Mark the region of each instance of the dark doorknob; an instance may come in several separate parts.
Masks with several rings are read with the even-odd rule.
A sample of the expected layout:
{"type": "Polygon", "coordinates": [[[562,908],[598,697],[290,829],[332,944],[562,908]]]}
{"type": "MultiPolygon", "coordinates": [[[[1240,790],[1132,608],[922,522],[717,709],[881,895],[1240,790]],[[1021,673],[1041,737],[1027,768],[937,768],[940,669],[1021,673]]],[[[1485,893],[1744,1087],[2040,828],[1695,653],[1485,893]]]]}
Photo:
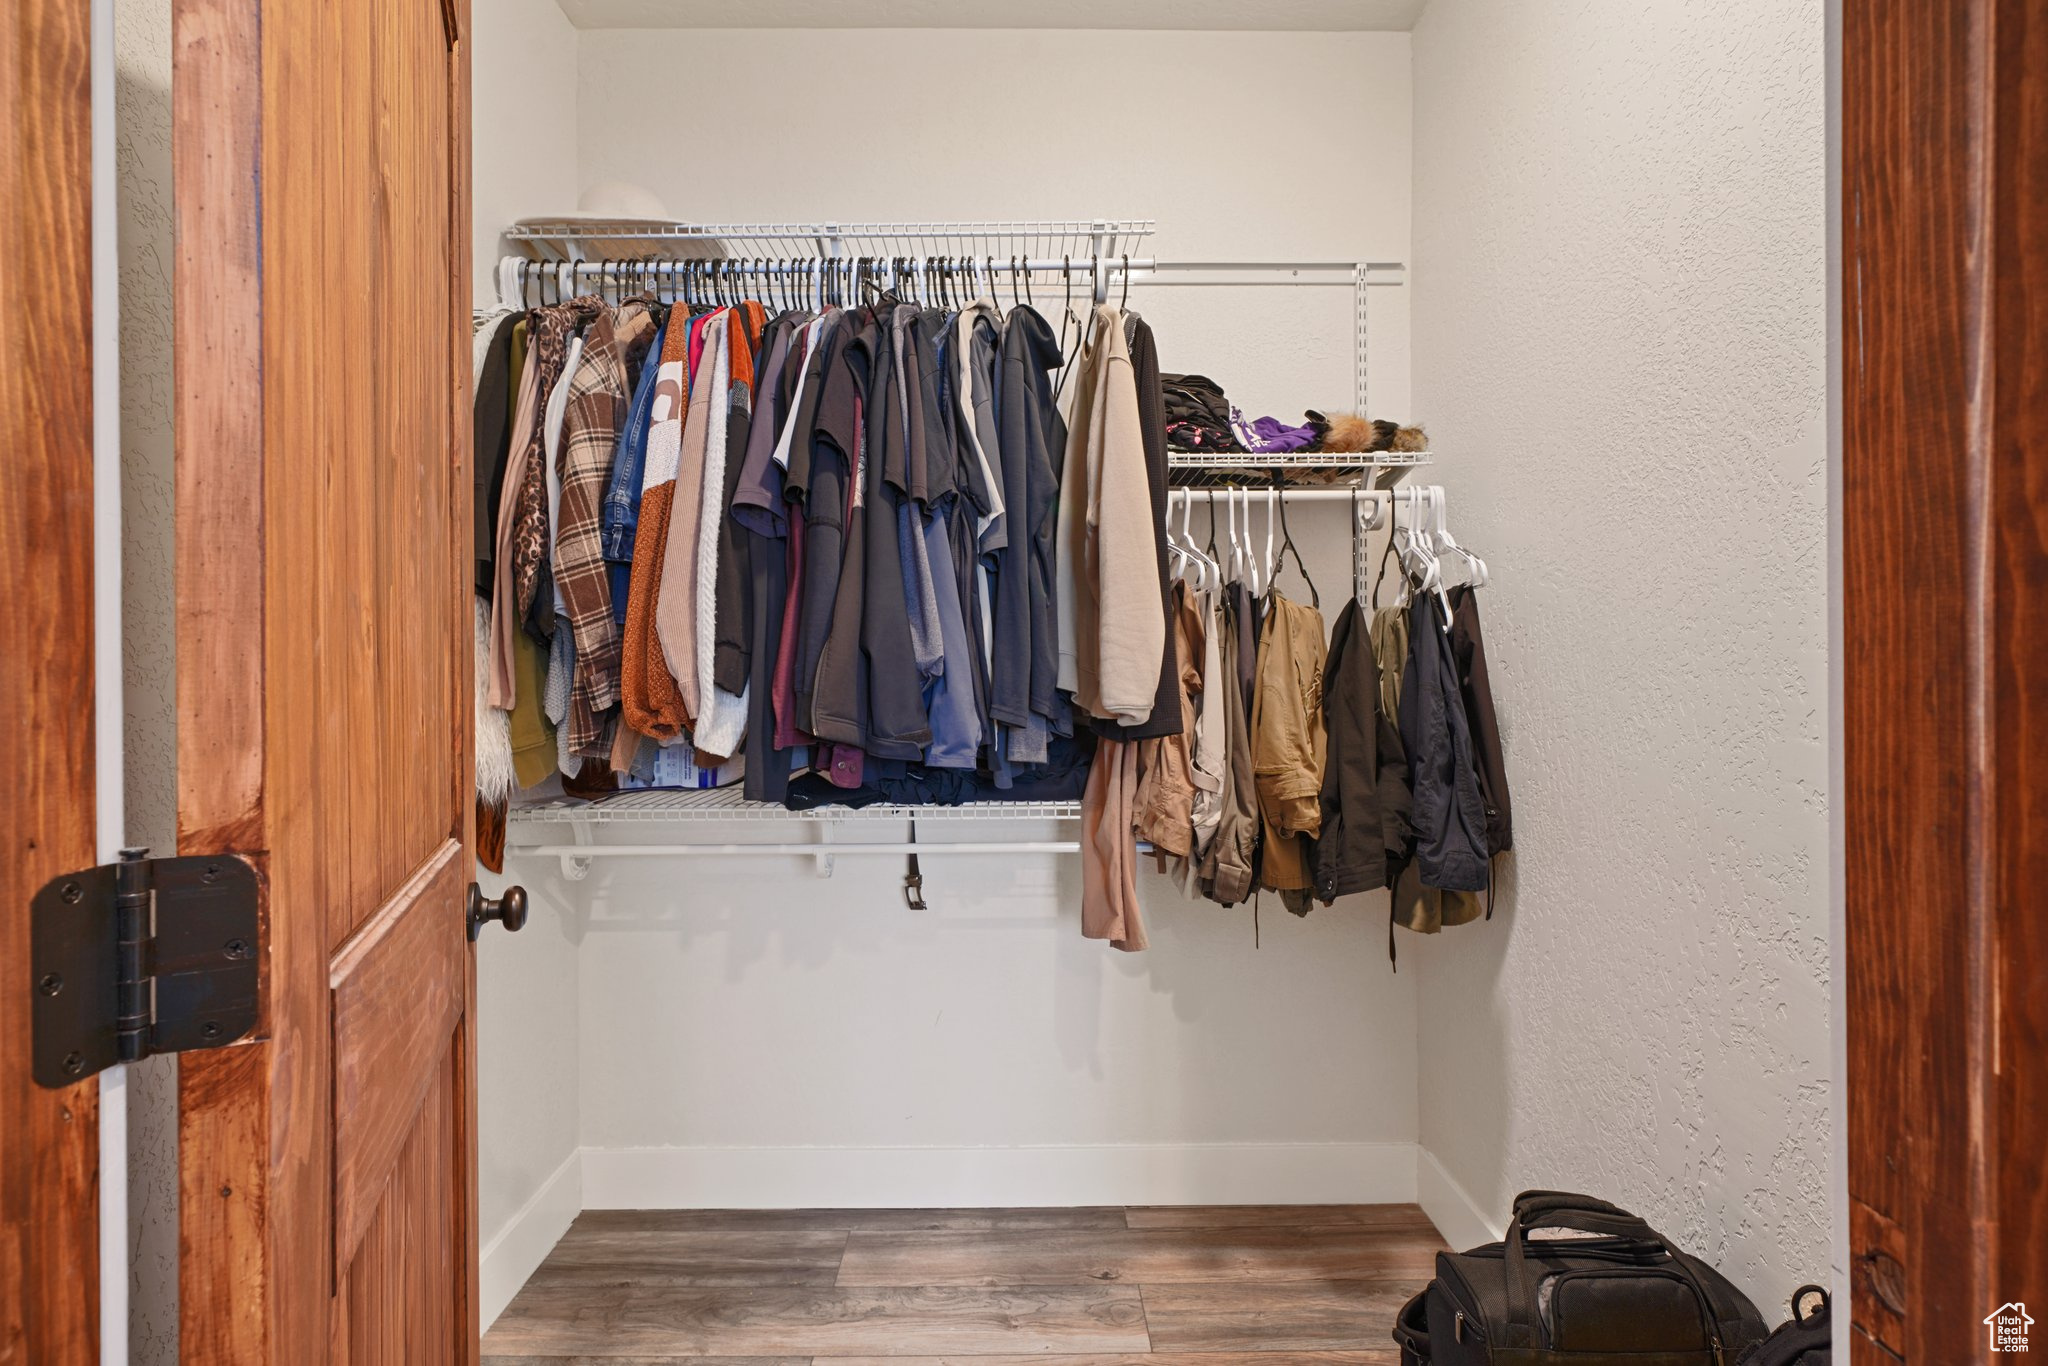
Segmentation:
{"type": "Polygon", "coordinates": [[[484,924],[494,920],[501,922],[508,931],[516,932],[525,925],[528,915],[528,895],[522,887],[515,885],[506,888],[502,896],[495,900],[484,897],[478,884],[473,882],[469,885],[467,911],[468,939],[475,942],[484,924]]]}

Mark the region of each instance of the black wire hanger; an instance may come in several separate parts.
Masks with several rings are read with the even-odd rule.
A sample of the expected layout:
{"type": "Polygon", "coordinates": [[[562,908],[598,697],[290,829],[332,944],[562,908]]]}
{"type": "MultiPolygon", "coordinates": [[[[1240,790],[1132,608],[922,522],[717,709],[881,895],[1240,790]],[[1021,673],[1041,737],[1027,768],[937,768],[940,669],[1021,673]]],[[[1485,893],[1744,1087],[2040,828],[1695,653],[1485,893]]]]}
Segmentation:
{"type": "Polygon", "coordinates": [[[1285,513],[1286,501],[1284,480],[1277,468],[1273,474],[1272,486],[1282,534],[1282,544],[1274,560],[1273,570],[1276,580],[1288,554],[1292,553],[1298,571],[1303,581],[1309,588],[1312,606],[1320,609],[1319,592],[1307,572],[1298,548],[1292,540],[1285,513]]]}

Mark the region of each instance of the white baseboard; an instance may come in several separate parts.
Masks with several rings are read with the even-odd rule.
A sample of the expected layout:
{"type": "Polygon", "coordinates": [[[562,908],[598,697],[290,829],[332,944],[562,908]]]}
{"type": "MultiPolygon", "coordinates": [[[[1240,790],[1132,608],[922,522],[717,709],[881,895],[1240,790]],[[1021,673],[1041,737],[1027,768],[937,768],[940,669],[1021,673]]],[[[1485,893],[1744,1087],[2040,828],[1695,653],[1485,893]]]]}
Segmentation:
{"type": "Polygon", "coordinates": [[[1373,1143],[1181,1144],[1011,1147],[774,1148],[687,1147],[583,1149],[583,1205],[588,1209],[1055,1206],[1183,1204],[1401,1203],[1417,1199],[1417,1147],[1410,1142],[1373,1143]]]}
{"type": "Polygon", "coordinates": [[[1487,1215],[1431,1152],[1418,1146],[1417,1200],[1451,1248],[1461,1250],[1499,1240],[1506,1225],[1506,1216],[1495,1219],[1487,1215]]]}
{"type": "Polygon", "coordinates": [[[546,1179],[534,1194],[483,1247],[480,1254],[480,1331],[488,1329],[569,1228],[584,1206],[582,1150],[572,1150],[555,1172],[546,1179]]]}

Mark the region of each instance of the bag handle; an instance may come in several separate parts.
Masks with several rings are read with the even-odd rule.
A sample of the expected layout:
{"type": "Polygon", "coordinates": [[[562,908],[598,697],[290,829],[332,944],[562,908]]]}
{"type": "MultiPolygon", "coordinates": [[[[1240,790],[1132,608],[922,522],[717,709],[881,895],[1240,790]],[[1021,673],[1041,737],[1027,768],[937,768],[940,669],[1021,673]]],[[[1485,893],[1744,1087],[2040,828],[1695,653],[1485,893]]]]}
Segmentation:
{"type": "Polygon", "coordinates": [[[1540,1228],[1569,1228],[1652,1244],[1668,1254],[1672,1266],[1694,1290],[1717,1364],[1725,1361],[1725,1328],[1705,1287],[1679,1249],[1640,1217],[1598,1198],[1563,1192],[1531,1191],[1517,1197],[1515,1212],[1503,1244],[1508,1316],[1505,1346],[1531,1349],[1538,1347],[1535,1293],[1526,1259],[1525,1232],[1540,1228]]]}
{"type": "Polygon", "coordinates": [[[1513,1209],[1515,1219],[1520,1220],[1525,1213],[1532,1214],[1555,1210],[1567,1210],[1633,1218],[1639,1217],[1608,1201],[1580,1193],[1550,1190],[1534,1189],[1522,1192],[1515,1197],[1513,1209]]]}
{"type": "Polygon", "coordinates": [[[1403,1366],[1410,1362],[1427,1363],[1431,1358],[1424,1305],[1427,1291],[1418,1292],[1407,1301],[1397,1315],[1392,1330],[1392,1337],[1402,1350],[1403,1366]],[[1418,1320],[1423,1324],[1422,1328],[1415,1327],[1418,1320]]]}

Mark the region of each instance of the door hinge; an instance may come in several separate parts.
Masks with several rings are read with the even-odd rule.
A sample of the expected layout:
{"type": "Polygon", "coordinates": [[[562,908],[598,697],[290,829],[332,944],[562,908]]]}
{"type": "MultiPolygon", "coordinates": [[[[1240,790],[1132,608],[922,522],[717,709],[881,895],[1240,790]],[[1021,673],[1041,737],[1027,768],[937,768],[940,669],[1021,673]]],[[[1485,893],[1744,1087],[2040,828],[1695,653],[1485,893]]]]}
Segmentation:
{"type": "Polygon", "coordinates": [[[31,907],[31,973],[34,1077],[45,1088],[63,1088],[114,1065],[158,1054],[222,1047],[242,1038],[256,1025],[259,981],[259,887],[254,867],[231,855],[148,859],[146,849],[123,849],[118,862],[58,876],[37,892],[31,907]]]}

